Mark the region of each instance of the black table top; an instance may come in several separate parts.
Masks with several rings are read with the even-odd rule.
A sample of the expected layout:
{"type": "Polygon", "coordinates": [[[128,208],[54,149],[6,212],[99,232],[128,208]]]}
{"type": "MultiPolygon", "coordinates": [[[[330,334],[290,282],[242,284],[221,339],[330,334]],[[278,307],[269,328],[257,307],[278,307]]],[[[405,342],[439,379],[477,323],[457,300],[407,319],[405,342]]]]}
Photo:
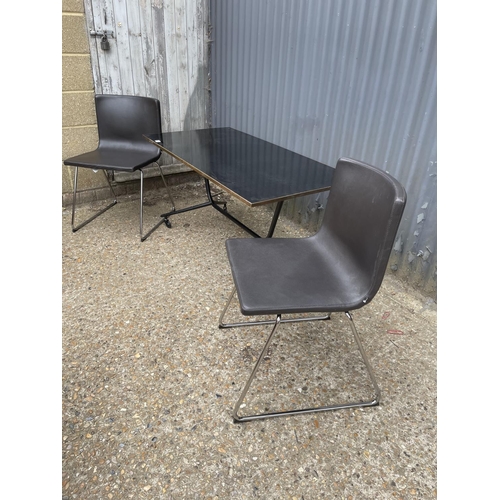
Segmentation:
{"type": "Polygon", "coordinates": [[[249,206],[258,206],[294,197],[328,190],[331,186],[334,168],[232,128],[212,128],[206,129],[165,133],[160,135],[144,136],[160,148],[234,196],[249,206]]]}

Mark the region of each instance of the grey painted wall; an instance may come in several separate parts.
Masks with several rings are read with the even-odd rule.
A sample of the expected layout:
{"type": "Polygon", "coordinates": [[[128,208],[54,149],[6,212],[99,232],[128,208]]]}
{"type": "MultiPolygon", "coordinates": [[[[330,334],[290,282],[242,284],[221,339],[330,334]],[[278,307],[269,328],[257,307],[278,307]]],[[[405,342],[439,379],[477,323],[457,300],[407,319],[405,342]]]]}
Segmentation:
{"type": "MultiPolygon", "coordinates": [[[[391,173],[404,185],[408,193],[408,202],[390,263],[390,270],[435,297],[437,276],[436,193],[437,143],[436,134],[436,0],[251,0],[210,0],[211,48],[212,125],[234,127],[333,166],[339,157],[348,156],[370,163],[391,173]]],[[[324,193],[288,202],[283,213],[314,229],[321,220],[322,211],[328,195],[324,193]]]]}

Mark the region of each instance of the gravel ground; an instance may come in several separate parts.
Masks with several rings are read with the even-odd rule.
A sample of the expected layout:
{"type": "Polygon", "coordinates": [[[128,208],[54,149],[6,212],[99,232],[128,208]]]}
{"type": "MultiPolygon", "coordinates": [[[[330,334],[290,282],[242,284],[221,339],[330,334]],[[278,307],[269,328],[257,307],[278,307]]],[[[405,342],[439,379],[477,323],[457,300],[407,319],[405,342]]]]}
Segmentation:
{"type": "MultiPolygon", "coordinates": [[[[77,232],[71,233],[71,206],[62,210],[62,499],[321,499],[428,499],[437,497],[436,460],[436,304],[388,274],[376,299],[353,315],[382,392],[382,403],[376,408],[334,411],[238,424],[232,422],[232,409],[270,330],[266,327],[219,330],[218,319],[233,286],[224,246],[225,239],[249,235],[209,207],[171,217],[172,229],[162,226],[141,244],[138,234],[138,201],[135,195],[120,198],[118,205],[77,232]]],[[[328,404],[371,395],[353,337],[342,315],[335,315],[330,322],[282,325],[247,398],[247,410],[280,409],[290,405],[328,404]]],[[[249,209],[229,198],[228,210],[264,234],[272,214],[268,209],[249,209]]],[[[203,199],[203,184],[197,182],[172,186],[177,209],[203,199]]],[[[163,191],[156,191],[150,194],[145,209],[145,227],[153,226],[156,216],[170,208],[163,191]]],[[[306,236],[304,230],[280,218],[274,237],[306,236]]],[[[77,208],[77,221],[90,215],[102,205],[98,202],[77,208]]],[[[239,319],[237,301],[233,302],[229,318],[239,319]]]]}

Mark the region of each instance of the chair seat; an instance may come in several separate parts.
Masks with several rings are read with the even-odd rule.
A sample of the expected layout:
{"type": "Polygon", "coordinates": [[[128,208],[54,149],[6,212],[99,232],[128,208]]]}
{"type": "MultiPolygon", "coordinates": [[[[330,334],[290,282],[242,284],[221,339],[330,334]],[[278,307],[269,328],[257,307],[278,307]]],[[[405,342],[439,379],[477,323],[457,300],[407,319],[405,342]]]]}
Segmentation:
{"type": "Polygon", "coordinates": [[[328,250],[324,245],[316,235],[308,238],[242,239],[230,239],[226,241],[226,248],[240,304],[242,315],[256,315],[347,311],[362,307],[368,292],[370,281],[356,265],[352,257],[340,242],[330,242],[328,250]]]}
{"type": "Polygon", "coordinates": [[[124,147],[116,148],[110,148],[100,147],[93,151],[72,157],[64,161],[65,165],[96,169],[103,169],[119,171],[131,172],[157,161],[161,154],[160,150],[154,146],[158,151],[151,151],[151,149],[137,150],[135,145],[134,149],[124,147]]]}

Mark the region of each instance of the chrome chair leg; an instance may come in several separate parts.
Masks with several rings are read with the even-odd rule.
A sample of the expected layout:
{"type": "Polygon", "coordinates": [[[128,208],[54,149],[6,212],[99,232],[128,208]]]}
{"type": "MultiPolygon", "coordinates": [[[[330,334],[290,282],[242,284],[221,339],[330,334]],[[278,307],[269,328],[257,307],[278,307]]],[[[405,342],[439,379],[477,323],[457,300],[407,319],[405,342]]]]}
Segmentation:
{"type": "Polygon", "coordinates": [[[381,392],[374,375],[373,370],[367,356],[361,343],[361,341],[350,312],[346,311],[345,313],[349,321],[350,326],[359,350],[370,377],[370,379],[375,390],[375,397],[370,404],[366,406],[374,406],[380,403],[381,396],[381,392]]]}
{"type": "Polygon", "coordinates": [[[233,289],[227,301],[225,306],[222,311],[219,320],[219,328],[225,328],[230,327],[223,323],[223,319],[234,296],[236,291],[236,287],[234,286],[233,285],[233,289]]]}
{"type": "Polygon", "coordinates": [[[144,170],[140,169],[140,231],[141,241],[145,241],[143,239],[143,192],[144,176],[143,171],[144,170]]]}
{"type": "Polygon", "coordinates": [[[77,231],[102,214],[113,206],[117,204],[116,194],[110,182],[105,170],[101,169],[104,175],[114,197],[114,200],[107,206],[91,217],[86,220],[75,227],[74,223],[75,219],[76,196],[77,192],[78,176],[78,166],[75,166],[74,185],[73,193],[72,214],[71,223],[72,229],[72,233],[77,231]]]}
{"type": "MultiPolygon", "coordinates": [[[[233,422],[241,422],[254,419],[261,418],[265,417],[262,415],[257,415],[242,417],[238,416],[238,411],[254,378],[257,371],[266,352],[267,352],[272,339],[280,323],[281,319],[281,315],[278,315],[273,328],[264,347],[244,388],[234,408],[233,413],[233,422]]],[[[271,414],[267,414],[266,416],[271,416],[271,414]]]]}
{"type": "Polygon", "coordinates": [[[265,413],[243,416],[238,415],[238,412],[257,371],[266,352],[267,352],[272,339],[282,321],[280,315],[277,316],[274,326],[251,374],[233,410],[233,422],[238,423],[267,418],[282,416],[287,416],[300,414],[342,409],[377,406],[380,401],[380,390],[374,376],[373,371],[361,343],[350,312],[345,312],[350,322],[351,328],[363,360],[368,371],[369,376],[375,390],[375,398],[365,401],[337,404],[317,407],[276,412],[265,413]]]}

